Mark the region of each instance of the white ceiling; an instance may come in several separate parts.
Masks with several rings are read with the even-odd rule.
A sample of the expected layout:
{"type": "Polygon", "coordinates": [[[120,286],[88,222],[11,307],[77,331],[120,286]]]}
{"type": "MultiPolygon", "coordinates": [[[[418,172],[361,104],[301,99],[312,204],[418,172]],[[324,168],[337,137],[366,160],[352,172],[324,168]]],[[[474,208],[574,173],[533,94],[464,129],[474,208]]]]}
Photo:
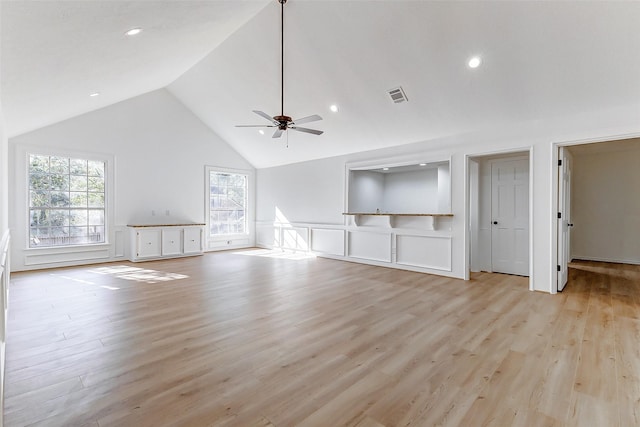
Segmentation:
{"type": "Polygon", "coordinates": [[[269,0],[161,1],[100,1],[92,0],[70,1],[2,1],[2,88],[3,109],[10,137],[118,102],[166,86],[203,58],[267,4],[269,0]],[[124,33],[135,26],[145,28],[142,34],[128,38],[124,33]],[[89,97],[92,92],[100,92],[101,96],[89,97]]]}
{"type": "Polygon", "coordinates": [[[181,1],[2,2],[3,106],[10,134],[17,134],[164,86],[257,168],[404,144],[488,129],[496,129],[515,123],[545,120],[608,108],[627,107],[640,110],[640,2],[461,2],[336,0],[290,0],[285,7],[286,31],[286,87],[285,114],[296,118],[319,113],[325,120],[304,125],[326,131],[321,137],[289,131],[289,146],[253,129],[235,128],[236,124],[267,124],[250,110],[262,110],[273,116],[279,113],[279,5],[276,0],[255,1],[222,0],[201,2],[181,1]],[[410,101],[393,105],[385,91],[402,84],[410,101]],[[132,26],[148,27],[139,38],[128,39],[121,35],[132,26]],[[484,63],[474,71],[465,65],[471,55],[480,55],[484,63]],[[98,90],[104,95],[89,99],[87,93],[98,90]],[[341,108],[337,114],[328,110],[333,102],[341,108]]]}

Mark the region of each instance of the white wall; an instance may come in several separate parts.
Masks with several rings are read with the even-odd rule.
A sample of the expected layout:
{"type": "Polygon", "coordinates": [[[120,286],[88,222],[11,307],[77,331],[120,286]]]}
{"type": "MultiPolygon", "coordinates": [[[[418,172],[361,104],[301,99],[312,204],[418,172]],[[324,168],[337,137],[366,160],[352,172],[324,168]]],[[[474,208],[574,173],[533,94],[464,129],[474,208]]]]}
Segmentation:
{"type": "MultiPolygon", "coordinates": [[[[5,126],[4,116],[2,108],[2,95],[0,92],[0,235],[1,237],[8,227],[8,144],[5,126]]],[[[2,59],[0,55],[0,68],[1,70],[2,59]]],[[[1,15],[1,2],[0,3],[0,17],[1,15]]],[[[2,77],[0,74],[0,82],[2,77]]]]}
{"type": "Polygon", "coordinates": [[[422,171],[417,171],[385,174],[385,182],[383,206],[383,211],[389,212],[406,213],[434,213],[438,212],[438,203],[439,199],[438,190],[438,169],[434,168],[430,168],[422,171]]]}
{"type": "Polygon", "coordinates": [[[380,212],[385,210],[384,191],[385,193],[385,175],[379,172],[363,170],[359,170],[350,172],[350,180],[349,187],[358,191],[352,191],[348,193],[349,200],[347,210],[350,212],[376,212],[379,208],[380,212]]]}
{"type": "Polygon", "coordinates": [[[262,221],[274,221],[274,206],[286,207],[289,222],[317,222],[345,224],[340,214],[345,205],[344,171],[346,163],[415,155],[416,158],[451,158],[451,210],[454,215],[451,225],[452,253],[451,275],[462,278],[467,275],[465,209],[467,185],[466,178],[466,157],[506,151],[529,151],[532,147],[533,213],[533,258],[532,281],[534,289],[549,292],[555,292],[555,264],[553,232],[554,228],[552,174],[557,173],[554,163],[554,143],[582,140],[640,133],[637,105],[562,117],[542,123],[538,121],[515,124],[507,128],[493,129],[471,134],[462,134],[385,149],[272,168],[257,170],[258,199],[257,204],[257,217],[262,221]]]}
{"type": "Polygon", "coordinates": [[[451,210],[451,189],[450,164],[442,164],[437,167],[438,196],[437,213],[449,213],[451,210]]]}
{"type": "MultiPolygon", "coordinates": [[[[179,221],[205,222],[205,165],[252,170],[250,165],[198,119],[166,90],[158,90],[51,126],[10,139],[10,198],[13,208],[8,216],[13,238],[13,270],[47,267],[52,265],[25,266],[25,255],[36,250],[27,250],[27,204],[23,152],[29,147],[58,150],[71,150],[113,156],[115,163],[114,215],[110,237],[110,242],[116,241],[113,231],[130,223],[152,222],[169,223],[179,221]],[[171,215],[164,215],[168,209],[171,215]]],[[[109,258],[115,256],[112,246],[109,258]]]]}
{"type": "MultiPolygon", "coordinates": [[[[8,154],[8,145],[5,130],[5,125],[2,107],[2,95],[0,92],[0,241],[2,241],[2,237],[8,229],[8,164],[7,160],[8,154]]],[[[2,317],[0,320],[0,427],[3,425],[4,384],[5,358],[5,342],[6,328],[4,314],[4,307],[2,307],[2,317]]],[[[2,2],[0,2],[0,24],[2,21],[1,17],[2,2]]],[[[0,54],[0,71],[2,62],[0,54]]],[[[0,289],[0,292],[4,293],[4,289],[0,289]]],[[[2,78],[0,73],[0,83],[2,78]]],[[[0,298],[1,302],[5,298],[0,298]]]]}
{"type": "Polygon", "coordinates": [[[331,158],[314,161],[297,163],[280,168],[270,168],[257,170],[256,185],[256,221],[261,222],[274,222],[277,208],[287,221],[302,221],[323,224],[343,224],[345,176],[344,162],[337,158],[331,158]]]}
{"type": "Polygon", "coordinates": [[[571,222],[575,225],[571,230],[571,254],[573,258],[602,261],[640,264],[640,198],[638,194],[640,187],[640,139],[633,149],[619,151],[584,154],[574,154],[573,160],[571,204],[571,222]]]}

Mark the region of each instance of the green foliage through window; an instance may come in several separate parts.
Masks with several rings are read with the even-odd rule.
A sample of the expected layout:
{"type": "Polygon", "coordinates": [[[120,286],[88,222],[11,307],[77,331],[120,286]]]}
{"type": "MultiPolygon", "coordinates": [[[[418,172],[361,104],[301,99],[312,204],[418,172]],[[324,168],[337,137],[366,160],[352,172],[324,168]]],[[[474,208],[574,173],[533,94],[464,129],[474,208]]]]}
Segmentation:
{"type": "Polygon", "coordinates": [[[247,233],[247,220],[246,216],[247,200],[247,175],[217,172],[211,171],[209,177],[209,208],[210,216],[209,220],[210,228],[210,236],[215,236],[241,234],[247,233]]]}
{"type": "Polygon", "coordinates": [[[29,201],[30,247],[47,247],[102,243],[106,242],[105,201],[105,162],[56,156],[37,155],[31,154],[29,158],[29,201]]]}

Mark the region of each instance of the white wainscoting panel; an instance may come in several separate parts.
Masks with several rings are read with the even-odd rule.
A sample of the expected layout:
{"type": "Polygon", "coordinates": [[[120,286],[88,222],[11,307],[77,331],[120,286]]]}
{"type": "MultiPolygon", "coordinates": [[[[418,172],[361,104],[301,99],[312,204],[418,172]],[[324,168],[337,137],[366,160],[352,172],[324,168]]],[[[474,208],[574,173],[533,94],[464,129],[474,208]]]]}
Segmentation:
{"type": "Polygon", "coordinates": [[[121,257],[125,257],[125,253],[126,241],[125,243],[127,233],[125,233],[125,229],[121,228],[115,230],[114,235],[114,257],[118,258],[121,257]]]}
{"type": "Polygon", "coordinates": [[[451,241],[451,237],[431,236],[396,235],[396,263],[404,265],[434,269],[440,270],[451,271],[452,258],[451,241]]]}
{"type": "Polygon", "coordinates": [[[281,243],[280,248],[285,249],[300,251],[309,251],[309,229],[306,227],[282,227],[281,230],[281,243]]]}
{"type": "Polygon", "coordinates": [[[25,251],[24,266],[32,266],[58,263],[96,261],[101,260],[106,260],[110,258],[110,248],[108,244],[103,245],[87,246],[79,247],[47,248],[25,251]]]}
{"type": "Polygon", "coordinates": [[[348,239],[348,256],[352,257],[377,261],[391,262],[391,233],[381,233],[358,231],[350,231],[348,239]]]}
{"type": "Polygon", "coordinates": [[[345,234],[344,230],[315,228],[311,228],[311,250],[315,252],[331,255],[341,256],[345,256],[345,234]]]}
{"type": "Polygon", "coordinates": [[[212,251],[224,249],[231,249],[247,247],[250,245],[250,238],[231,238],[227,240],[212,240],[208,242],[208,249],[212,251]]]}

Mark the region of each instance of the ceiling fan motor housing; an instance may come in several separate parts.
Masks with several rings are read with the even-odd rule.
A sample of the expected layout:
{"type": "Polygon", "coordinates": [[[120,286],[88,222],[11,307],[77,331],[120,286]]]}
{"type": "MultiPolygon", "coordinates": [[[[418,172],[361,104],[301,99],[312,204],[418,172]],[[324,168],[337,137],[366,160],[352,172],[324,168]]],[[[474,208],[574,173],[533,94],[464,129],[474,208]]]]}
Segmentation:
{"type": "Polygon", "coordinates": [[[278,126],[280,130],[287,130],[288,125],[291,121],[292,123],[292,118],[288,116],[282,115],[278,115],[280,116],[274,116],[274,120],[278,122],[280,126],[278,126]]]}

